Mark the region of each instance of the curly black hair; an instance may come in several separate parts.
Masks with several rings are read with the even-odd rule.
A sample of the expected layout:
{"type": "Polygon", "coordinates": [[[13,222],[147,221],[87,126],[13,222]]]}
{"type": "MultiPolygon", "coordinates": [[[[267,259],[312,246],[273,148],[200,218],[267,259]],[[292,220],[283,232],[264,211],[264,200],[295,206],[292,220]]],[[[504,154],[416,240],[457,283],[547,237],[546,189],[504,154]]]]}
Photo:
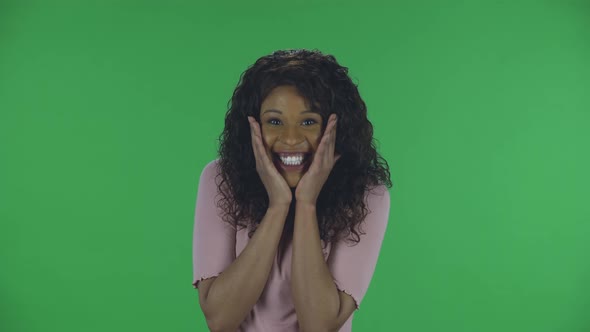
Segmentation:
{"type": "MultiPolygon", "coordinates": [[[[318,197],[316,209],[321,240],[327,245],[354,234],[356,244],[361,240],[359,234],[355,229],[365,218],[368,213],[365,202],[365,193],[380,185],[392,187],[388,163],[377,153],[373,139],[373,125],[368,121],[365,102],[361,99],[356,84],[348,77],[348,68],[339,65],[333,55],[326,55],[316,49],[292,49],[276,51],[260,58],[244,72],[229,102],[225,120],[225,127],[219,138],[217,186],[223,197],[217,205],[224,213],[223,219],[236,229],[248,227],[250,239],[267,211],[269,200],[266,190],[257,172],[247,116],[252,116],[260,123],[260,108],[263,101],[275,87],[286,85],[297,87],[298,92],[323,116],[322,133],[331,112],[338,116],[338,124],[335,151],[342,156],[334,166],[318,197]]],[[[295,197],[286,220],[292,220],[284,226],[292,229],[295,197]]]]}

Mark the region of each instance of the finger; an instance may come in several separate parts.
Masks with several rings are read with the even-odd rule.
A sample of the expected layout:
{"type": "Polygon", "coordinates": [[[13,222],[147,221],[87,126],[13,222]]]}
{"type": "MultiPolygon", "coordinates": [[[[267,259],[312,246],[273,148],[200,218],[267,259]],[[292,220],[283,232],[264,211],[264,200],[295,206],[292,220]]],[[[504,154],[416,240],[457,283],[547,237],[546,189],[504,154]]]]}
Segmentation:
{"type": "Polygon", "coordinates": [[[318,160],[320,168],[323,168],[327,161],[327,152],[330,139],[331,128],[331,124],[329,123],[326,131],[322,139],[318,148],[317,155],[318,153],[318,160]]]}
{"type": "Polygon", "coordinates": [[[256,120],[252,119],[251,118],[251,122],[252,142],[253,148],[256,158],[259,167],[265,167],[266,165],[264,158],[264,155],[263,150],[261,147],[260,141],[261,141],[258,129],[256,120]]]}
{"type": "Polygon", "coordinates": [[[256,131],[254,127],[254,120],[249,117],[248,118],[250,125],[251,139],[253,151],[257,165],[259,166],[263,165],[260,163],[262,162],[259,155],[259,151],[256,134],[256,131]]]}
{"type": "Polygon", "coordinates": [[[332,130],[330,142],[329,144],[328,155],[330,158],[334,158],[335,145],[336,137],[336,133],[337,125],[336,127],[337,122],[335,121],[334,120],[334,125],[332,130]]]}
{"type": "Polygon", "coordinates": [[[325,163],[325,165],[329,165],[333,156],[334,133],[335,125],[335,116],[331,116],[330,119],[329,127],[324,144],[324,148],[325,152],[323,155],[323,159],[325,163]]]}
{"type": "Polygon", "coordinates": [[[272,162],[269,155],[268,154],[265,146],[262,139],[261,129],[258,123],[254,120],[255,131],[256,133],[259,151],[262,161],[266,167],[273,167],[272,162]]]}

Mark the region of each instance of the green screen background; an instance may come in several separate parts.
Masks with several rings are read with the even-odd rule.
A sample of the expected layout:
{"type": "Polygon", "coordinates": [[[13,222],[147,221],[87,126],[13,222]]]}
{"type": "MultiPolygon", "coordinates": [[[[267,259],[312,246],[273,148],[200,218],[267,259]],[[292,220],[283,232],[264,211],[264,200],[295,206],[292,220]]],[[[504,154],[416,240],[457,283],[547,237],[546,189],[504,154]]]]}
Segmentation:
{"type": "Polygon", "coordinates": [[[0,1],[0,331],[207,331],[192,282],[192,237],[194,210],[200,172],[215,157],[228,102],[242,72],[259,57],[282,48],[316,48],[337,58],[349,71],[366,102],[380,153],[389,162],[393,183],[389,224],[374,277],[353,323],[353,331],[457,332],[490,331],[590,331],[590,153],[590,4],[584,1],[478,1],[304,2],[251,1],[238,3],[186,1],[0,1]]]}

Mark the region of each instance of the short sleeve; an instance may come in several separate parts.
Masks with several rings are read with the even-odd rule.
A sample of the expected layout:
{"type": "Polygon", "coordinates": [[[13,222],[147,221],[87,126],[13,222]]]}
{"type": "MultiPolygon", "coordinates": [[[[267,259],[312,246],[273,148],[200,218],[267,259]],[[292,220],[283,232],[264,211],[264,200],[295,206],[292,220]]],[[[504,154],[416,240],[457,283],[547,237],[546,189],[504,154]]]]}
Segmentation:
{"type": "Polygon", "coordinates": [[[217,162],[216,159],[205,166],[200,176],[194,217],[193,240],[193,289],[198,288],[198,284],[201,280],[217,276],[223,272],[235,259],[235,230],[228,224],[222,220],[220,211],[215,202],[221,197],[220,195],[216,198],[218,191],[215,181],[217,162]]]}
{"type": "Polygon", "coordinates": [[[365,234],[359,232],[360,242],[355,244],[354,242],[347,243],[342,239],[332,247],[327,263],[337,288],[351,296],[356,301],[356,309],[359,309],[360,304],[367,291],[374,272],[387,226],[390,206],[390,196],[386,186],[382,185],[375,189],[366,196],[366,203],[369,211],[361,228],[365,234]]]}

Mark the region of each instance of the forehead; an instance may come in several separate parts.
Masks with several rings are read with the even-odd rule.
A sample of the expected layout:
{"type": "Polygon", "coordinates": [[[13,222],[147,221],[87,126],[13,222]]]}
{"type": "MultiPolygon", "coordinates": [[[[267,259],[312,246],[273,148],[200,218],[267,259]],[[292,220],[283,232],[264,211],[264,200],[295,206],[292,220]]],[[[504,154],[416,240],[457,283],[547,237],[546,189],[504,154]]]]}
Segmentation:
{"type": "Polygon", "coordinates": [[[320,114],[315,110],[310,108],[310,103],[299,92],[296,87],[290,86],[280,86],[273,89],[261,104],[261,114],[286,114],[290,113],[295,114],[314,114],[312,113],[320,114]]]}
{"type": "Polygon", "coordinates": [[[306,106],[306,100],[299,92],[295,87],[291,86],[278,86],[273,89],[264,100],[262,103],[262,106],[271,105],[275,106],[278,105],[283,105],[302,106],[306,106]]]}

